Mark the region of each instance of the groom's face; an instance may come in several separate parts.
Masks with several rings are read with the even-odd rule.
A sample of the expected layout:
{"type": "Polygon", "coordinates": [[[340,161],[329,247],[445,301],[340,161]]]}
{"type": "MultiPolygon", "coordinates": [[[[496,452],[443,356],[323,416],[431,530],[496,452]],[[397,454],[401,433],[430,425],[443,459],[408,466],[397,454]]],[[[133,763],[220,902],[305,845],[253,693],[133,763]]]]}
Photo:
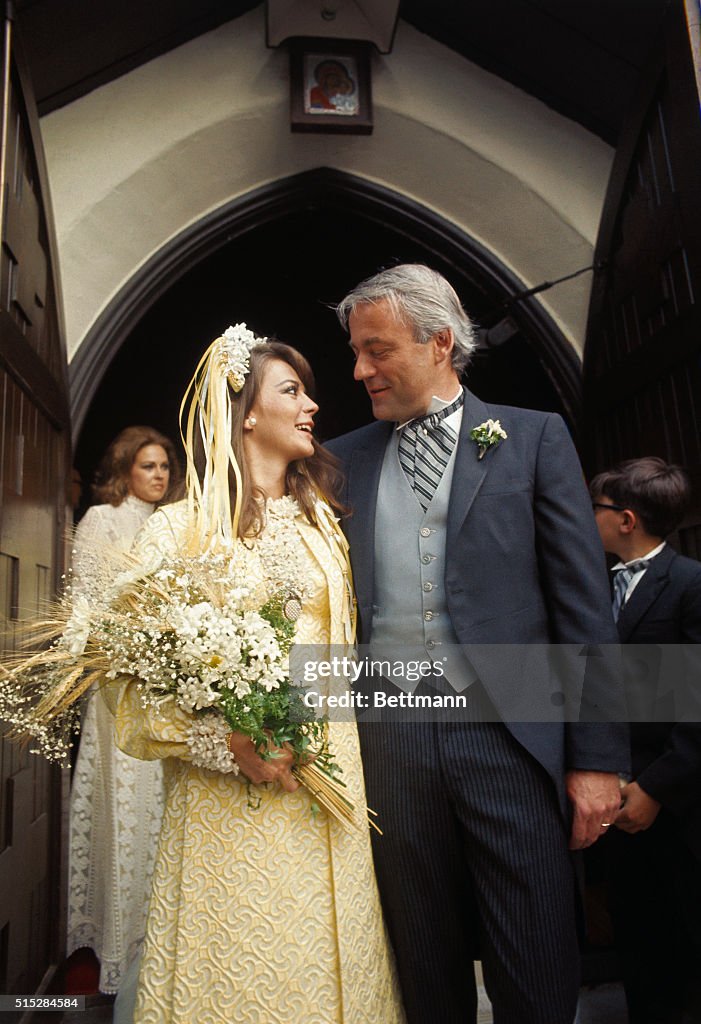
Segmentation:
{"type": "Polygon", "coordinates": [[[427,412],[436,384],[436,357],[433,338],[425,344],[417,343],[411,328],[398,320],[387,303],[382,301],[359,305],[349,318],[351,345],[356,361],[354,372],[355,379],[363,382],[370,397],[374,416],[378,419],[402,423],[427,412]]]}

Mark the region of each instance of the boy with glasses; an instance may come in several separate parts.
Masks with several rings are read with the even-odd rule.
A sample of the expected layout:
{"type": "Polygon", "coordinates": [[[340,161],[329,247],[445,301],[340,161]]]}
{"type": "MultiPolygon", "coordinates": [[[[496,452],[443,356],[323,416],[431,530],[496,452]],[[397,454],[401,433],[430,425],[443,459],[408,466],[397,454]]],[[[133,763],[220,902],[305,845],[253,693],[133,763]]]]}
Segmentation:
{"type": "MultiPolygon", "coordinates": [[[[630,1024],[663,1024],[701,1019],[699,980],[701,974],[701,717],[693,711],[701,696],[701,681],[691,668],[691,648],[680,646],[675,664],[690,666],[672,680],[678,721],[666,723],[657,696],[657,679],[650,672],[649,722],[638,712],[631,726],[633,780],[622,790],[623,809],[604,841],[609,885],[609,901],[628,1005],[630,1024]]],[[[590,488],[597,526],[606,551],[620,559],[613,567],[613,611],[622,644],[649,645],[639,659],[625,658],[628,664],[652,667],[650,653],[660,644],[693,645],[701,641],[701,563],[677,554],[665,540],[681,523],[690,499],[689,481],[683,470],[653,456],[626,461],[592,479],[590,488]]],[[[641,677],[638,671],[630,682],[640,688],[641,677]]]]}

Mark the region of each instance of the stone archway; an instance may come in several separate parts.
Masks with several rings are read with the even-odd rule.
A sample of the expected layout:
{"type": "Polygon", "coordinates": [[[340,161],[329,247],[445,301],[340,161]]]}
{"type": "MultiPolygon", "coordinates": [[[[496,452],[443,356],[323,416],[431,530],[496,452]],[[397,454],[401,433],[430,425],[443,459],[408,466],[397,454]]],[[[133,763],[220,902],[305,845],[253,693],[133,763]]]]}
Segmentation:
{"type": "MultiPolygon", "coordinates": [[[[508,298],[525,290],[522,282],[498,259],[473,238],[426,207],[401,194],[351,174],[325,167],[291,176],[247,193],[191,225],[164,246],[123,286],[90,329],[71,364],[71,398],[75,437],[79,434],[102,379],[119,350],[151,308],[192,269],[225,246],[238,240],[243,244],[252,233],[279,224],[300,211],[325,218],[352,217],[358,225],[384,229],[396,239],[395,251],[430,263],[449,277],[472,311],[476,305],[478,320],[485,329],[502,320],[507,308],[512,324],[539,362],[557,396],[555,404],[576,429],[579,414],[580,370],[576,354],[552,319],[532,296],[508,307],[508,298]]],[[[367,272],[374,270],[378,262],[369,254],[367,272]]],[[[340,289],[356,282],[352,280],[338,285],[340,289]]]]}

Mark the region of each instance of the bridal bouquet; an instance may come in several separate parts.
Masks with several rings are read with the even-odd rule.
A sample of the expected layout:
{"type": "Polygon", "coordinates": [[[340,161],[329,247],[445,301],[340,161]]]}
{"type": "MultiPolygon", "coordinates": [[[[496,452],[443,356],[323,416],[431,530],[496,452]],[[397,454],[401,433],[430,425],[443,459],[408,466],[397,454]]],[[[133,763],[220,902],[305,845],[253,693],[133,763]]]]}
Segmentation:
{"type": "Polygon", "coordinates": [[[231,730],[249,735],[262,757],[275,756],[267,751],[285,744],[295,753],[294,774],[324,807],[346,824],[353,822],[353,806],[345,796],[326,739],[326,724],[304,704],[304,690],[289,677],[288,658],[301,605],[294,591],[281,591],[257,608],[246,589],[233,586],[228,555],[209,553],[205,555],[171,557],[147,573],[123,572],[98,605],[81,594],[63,600],[55,617],[39,625],[37,633],[49,646],[3,670],[0,680],[0,717],[14,726],[14,734],[35,739],[37,753],[66,764],[73,732],[77,731],[81,699],[94,684],[107,685],[114,680],[134,679],[143,707],[161,716],[171,702],[192,720],[187,742],[194,765],[224,772],[239,771],[224,739],[231,730]]]}

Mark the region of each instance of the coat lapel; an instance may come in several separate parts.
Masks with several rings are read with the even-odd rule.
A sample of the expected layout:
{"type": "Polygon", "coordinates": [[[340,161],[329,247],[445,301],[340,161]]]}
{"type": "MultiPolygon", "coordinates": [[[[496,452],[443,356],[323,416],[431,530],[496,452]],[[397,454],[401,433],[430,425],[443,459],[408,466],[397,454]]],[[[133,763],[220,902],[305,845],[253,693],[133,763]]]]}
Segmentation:
{"type": "Polygon", "coordinates": [[[450,499],[447,529],[447,543],[449,548],[453,545],[487,473],[490,462],[489,451],[482,460],[478,459],[478,446],[469,436],[472,429],[490,418],[489,408],[465,387],[465,398],[461,428],[457,447],[450,499]]]}
{"type": "Polygon", "coordinates": [[[348,619],[352,616],[352,607],[347,604],[344,589],[346,582],[343,575],[344,561],[342,550],[336,548],[336,541],[325,529],[313,526],[301,515],[297,521],[297,527],[304,542],[325,576],[329,596],[330,630],[329,643],[334,644],[352,643],[352,638],[346,628],[348,619]]]}
{"type": "Polygon", "coordinates": [[[364,443],[354,450],[348,470],[348,497],[352,515],[346,521],[346,530],[350,546],[353,573],[359,608],[363,611],[371,606],[374,569],[375,516],[380,477],[384,455],[394,424],[381,422],[364,443]]]}
{"type": "Polygon", "coordinates": [[[652,560],[648,568],[619,615],[617,626],[621,642],[626,642],[653,603],[667,584],[669,573],[669,568],[676,554],[668,544],[659,555],[652,560]]]}

